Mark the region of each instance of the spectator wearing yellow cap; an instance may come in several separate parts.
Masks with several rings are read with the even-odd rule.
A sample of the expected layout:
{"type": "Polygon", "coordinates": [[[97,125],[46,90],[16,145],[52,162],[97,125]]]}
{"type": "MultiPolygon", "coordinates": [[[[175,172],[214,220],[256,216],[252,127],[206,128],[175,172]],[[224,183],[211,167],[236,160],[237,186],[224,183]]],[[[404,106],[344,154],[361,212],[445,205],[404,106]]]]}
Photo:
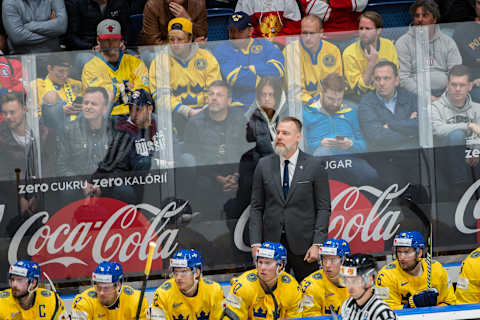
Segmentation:
{"type": "Polygon", "coordinates": [[[161,100],[157,105],[164,105],[170,103],[170,107],[174,114],[174,119],[177,130],[181,137],[185,120],[199,112],[206,105],[208,88],[216,80],[221,80],[220,68],[217,61],[213,55],[206,50],[199,48],[197,44],[193,42],[192,29],[192,24],[190,20],[182,17],[171,19],[168,25],[168,51],[157,56],[153,61],[149,70],[150,86],[153,96],[156,100],[169,97],[171,101],[165,100],[161,100]],[[169,83],[163,80],[166,74],[170,74],[169,83]]]}
{"type": "Polygon", "coordinates": [[[82,85],[84,89],[88,87],[103,87],[108,90],[113,100],[114,106],[111,115],[120,115],[129,113],[129,109],[126,103],[128,100],[128,91],[132,91],[135,89],[144,89],[149,91],[148,71],[144,63],[136,57],[123,52],[124,46],[122,42],[121,27],[117,21],[110,19],[105,19],[97,25],[97,40],[99,51],[94,58],[85,64],[82,73],[82,85]]]}

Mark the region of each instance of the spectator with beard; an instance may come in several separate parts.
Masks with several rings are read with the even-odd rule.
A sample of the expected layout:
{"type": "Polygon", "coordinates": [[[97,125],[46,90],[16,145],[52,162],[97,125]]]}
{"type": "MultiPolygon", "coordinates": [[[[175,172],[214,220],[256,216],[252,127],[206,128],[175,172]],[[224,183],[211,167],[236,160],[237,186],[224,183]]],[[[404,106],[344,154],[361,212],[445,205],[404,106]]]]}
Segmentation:
{"type": "Polygon", "coordinates": [[[345,76],[350,90],[357,98],[368,91],[374,89],[373,84],[373,69],[377,62],[383,59],[389,60],[398,66],[398,61],[397,52],[392,42],[385,38],[380,37],[382,30],[383,22],[381,16],[377,13],[373,11],[366,11],[359,17],[359,35],[360,39],[346,48],[343,53],[345,76]]]}
{"type": "Polygon", "coordinates": [[[89,61],[85,65],[82,72],[82,85],[84,89],[94,86],[98,86],[106,88],[111,96],[114,106],[111,112],[112,115],[123,115],[128,114],[129,110],[128,104],[128,93],[136,89],[143,89],[149,91],[148,71],[144,63],[136,57],[122,52],[123,45],[122,40],[121,27],[118,21],[107,19],[99,23],[97,27],[97,41],[100,51],[89,61]]]}
{"type": "Polygon", "coordinates": [[[419,72],[417,67],[416,38],[416,32],[414,26],[428,26],[428,33],[429,57],[422,59],[426,61],[430,70],[431,101],[438,100],[444,91],[446,86],[449,70],[455,65],[462,64],[462,58],[455,42],[453,39],[441,31],[437,23],[440,18],[438,6],[433,0],[417,0],[410,8],[410,12],[413,17],[413,26],[409,29],[407,33],[400,37],[395,44],[398,54],[400,66],[399,70],[401,86],[411,92],[416,93],[418,89],[417,80],[417,72],[419,72]]]}

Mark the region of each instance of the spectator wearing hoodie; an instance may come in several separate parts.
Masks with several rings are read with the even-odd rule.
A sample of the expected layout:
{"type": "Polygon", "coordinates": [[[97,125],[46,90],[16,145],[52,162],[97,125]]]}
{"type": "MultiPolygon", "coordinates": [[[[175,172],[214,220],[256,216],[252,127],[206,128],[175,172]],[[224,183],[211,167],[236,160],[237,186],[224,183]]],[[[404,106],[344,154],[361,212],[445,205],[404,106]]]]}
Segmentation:
{"type": "MultiPolygon", "coordinates": [[[[445,89],[449,70],[455,65],[462,63],[462,58],[454,40],[441,31],[439,25],[436,24],[440,18],[438,5],[432,0],[417,0],[410,8],[410,12],[413,17],[413,26],[428,26],[429,51],[429,58],[425,57],[430,71],[431,89],[431,96],[432,101],[439,99],[445,89]]],[[[407,33],[400,37],[395,44],[397,50],[400,67],[400,80],[401,86],[411,92],[416,93],[418,88],[417,81],[417,73],[416,32],[415,27],[410,27],[407,33]]]]}
{"type": "Polygon", "coordinates": [[[443,146],[450,146],[443,158],[450,165],[448,173],[454,184],[462,184],[471,182],[472,169],[478,167],[478,161],[472,161],[476,159],[465,155],[465,147],[470,148],[478,144],[480,133],[480,104],[476,103],[472,101],[469,93],[472,88],[472,84],[469,69],[463,65],[456,65],[451,70],[448,77],[447,85],[447,89],[438,100],[432,104],[432,119],[433,133],[438,145],[443,146]],[[461,152],[452,146],[460,146],[462,150],[461,152]],[[454,169],[450,168],[453,164],[457,167],[454,169]]]}

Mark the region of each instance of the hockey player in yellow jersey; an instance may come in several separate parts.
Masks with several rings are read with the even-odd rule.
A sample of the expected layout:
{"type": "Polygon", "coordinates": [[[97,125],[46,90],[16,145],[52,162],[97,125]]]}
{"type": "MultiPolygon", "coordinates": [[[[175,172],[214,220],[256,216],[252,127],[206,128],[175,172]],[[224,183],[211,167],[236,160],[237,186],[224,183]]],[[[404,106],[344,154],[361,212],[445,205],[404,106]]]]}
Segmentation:
{"type": "Polygon", "coordinates": [[[24,260],[20,260],[10,267],[9,272],[9,281],[11,288],[0,292],[0,319],[3,320],[11,319],[18,320],[44,319],[52,319],[65,320],[69,319],[63,302],[55,292],[38,287],[41,276],[40,266],[35,262],[24,260]]]}
{"type": "Polygon", "coordinates": [[[154,99],[158,99],[160,95],[166,92],[170,89],[170,107],[174,112],[182,115],[184,119],[190,117],[199,112],[205,105],[207,101],[207,95],[208,89],[213,82],[222,79],[219,66],[215,57],[206,50],[199,48],[197,43],[192,43],[192,22],[185,18],[179,17],[171,20],[168,25],[168,53],[162,53],[154,59],[150,67],[149,74],[151,91],[154,99]],[[164,81],[165,74],[169,74],[171,81],[164,81]]]}
{"type": "Polygon", "coordinates": [[[422,258],[425,250],[425,242],[423,236],[415,231],[410,232],[402,232],[394,238],[394,255],[397,259],[393,262],[383,267],[378,274],[376,284],[377,288],[376,293],[381,298],[393,309],[401,309],[434,306],[442,306],[456,304],[456,300],[454,292],[446,271],[440,263],[436,261],[432,261],[431,266],[431,288],[427,288],[427,275],[428,271],[426,259],[422,258]]]}
{"type": "Polygon", "coordinates": [[[476,248],[462,263],[461,270],[457,282],[456,290],[455,292],[457,304],[480,303],[480,248],[476,248]]]}
{"type": "Polygon", "coordinates": [[[330,307],[332,306],[336,313],[339,313],[342,305],[348,297],[348,290],[340,285],[340,270],[344,257],[350,254],[350,247],[347,241],[340,239],[336,239],[330,238],[325,241],[320,248],[322,269],[319,270],[310,275],[301,282],[301,287],[303,292],[303,296],[301,305],[302,311],[302,317],[321,316],[331,314],[330,307]]]}
{"type": "Polygon", "coordinates": [[[177,251],[170,261],[170,269],[174,277],[166,281],[155,291],[150,312],[150,318],[155,320],[194,319],[202,320],[213,319],[219,319],[223,311],[222,305],[224,301],[223,291],[218,283],[209,280],[202,277],[203,262],[200,253],[193,249],[184,249],[177,251]]]}
{"type": "MultiPolygon", "coordinates": [[[[108,262],[104,261],[97,266],[92,275],[92,281],[94,286],[77,295],[74,299],[72,305],[72,320],[93,320],[97,319],[106,320],[134,320],[136,315],[138,305],[140,296],[140,292],[127,285],[123,285],[123,271],[121,265],[115,262],[108,262]]],[[[147,319],[148,302],[143,298],[139,319],[147,319]]]]}
{"type": "Polygon", "coordinates": [[[103,87],[108,90],[112,97],[114,105],[111,115],[122,115],[130,113],[127,103],[128,99],[128,93],[137,89],[143,89],[150,92],[149,88],[148,71],[144,63],[138,58],[129,54],[122,52],[121,31],[120,25],[116,20],[107,19],[100,22],[97,27],[97,40],[100,50],[98,54],[85,64],[82,73],[82,85],[84,89],[88,87],[103,87]]]}
{"type": "Polygon", "coordinates": [[[302,297],[302,293],[297,281],[289,274],[284,271],[287,261],[287,256],[285,247],[281,243],[265,242],[257,248],[256,257],[256,269],[251,270],[244,273],[238,277],[233,279],[230,291],[226,299],[226,307],[222,319],[237,320],[253,319],[274,320],[282,318],[293,318],[300,317],[299,307],[302,297]]]}

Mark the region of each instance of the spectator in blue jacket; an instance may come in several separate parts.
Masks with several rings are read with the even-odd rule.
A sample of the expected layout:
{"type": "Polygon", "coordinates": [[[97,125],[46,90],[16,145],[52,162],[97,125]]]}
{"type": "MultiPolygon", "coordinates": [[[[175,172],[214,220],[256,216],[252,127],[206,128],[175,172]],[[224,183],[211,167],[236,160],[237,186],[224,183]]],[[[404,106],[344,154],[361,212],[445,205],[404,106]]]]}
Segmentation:
{"type": "Polygon", "coordinates": [[[229,19],[228,27],[230,41],[225,41],[218,46],[214,53],[220,66],[221,72],[223,77],[232,89],[232,106],[243,106],[246,108],[254,103],[256,92],[256,85],[261,77],[273,77],[280,78],[284,77],[284,58],[281,51],[266,39],[260,38],[252,38],[253,27],[250,16],[244,12],[239,11],[233,14],[229,19]]]}
{"type": "Polygon", "coordinates": [[[312,105],[305,105],[303,109],[303,117],[305,137],[307,149],[316,156],[324,157],[328,157],[326,163],[330,176],[343,182],[348,182],[356,184],[366,184],[370,183],[377,178],[376,172],[365,160],[350,154],[366,152],[366,145],[359,127],[357,112],[354,108],[347,106],[342,103],[345,89],[345,79],[337,73],[329,73],[322,81],[322,90],[320,100],[312,105]]]}

